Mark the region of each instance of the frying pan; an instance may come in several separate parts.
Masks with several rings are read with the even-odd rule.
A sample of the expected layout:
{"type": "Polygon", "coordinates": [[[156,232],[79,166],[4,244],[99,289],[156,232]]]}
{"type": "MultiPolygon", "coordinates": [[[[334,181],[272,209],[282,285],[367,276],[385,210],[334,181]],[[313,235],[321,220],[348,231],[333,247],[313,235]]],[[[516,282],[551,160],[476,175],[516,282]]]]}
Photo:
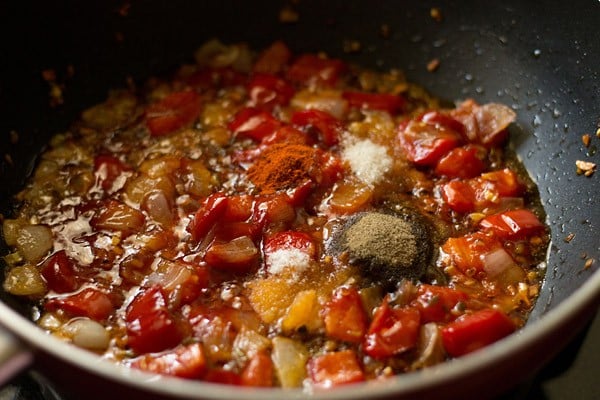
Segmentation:
{"type": "MultiPolygon", "coordinates": [[[[547,272],[542,291],[525,329],[481,351],[442,365],[389,380],[311,394],[316,398],[339,399],[362,398],[425,398],[492,397],[530,376],[556,354],[596,312],[600,297],[600,252],[598,236],[600,224],[598,173],[589,177],[576,174],[575,160],[598,162],[600,139],[594,135],[600,125],[600,42],[597,38],[600,4],[594,0],[485,2],[479,1],[267,1],[255,2],[220,0],[216,2],[156,1],[134,2],[6,2],[0,10],[1,42],[0,107],[0,211],[10,216],[12,198],[34,166],[36,157],[52,134],[65,130],[82,110],[104,99],[107,89],[124,86],[128,76],[140,82],[188,60],[194,49],[213,36],[225,42],[247,42],[257,50],[281,38],[297,53],[319,51],[375,69],[402,68],[409,79],[429,89],[432,93],[449,101],[470,97],[480,102],[502,102],[516,109],[519,118],[511,128],[512,144],[539,188],[551,230],[552,243],[547,260],[547,272]],[[48,83],[42,79],[42,70],[53,69],[63,89],[63,104],[50,106],[48,83]],[[295,10],[299,18],[296,22],[282,23],[278,16],[284,6],[295,10]],[[344,51],[347,41],[361,43],[359,52],[344,51]],[[435,57],[441,62],[438,69],[430,73],[425,66],[435,57]],[[430,17],[431,7],[438,7],[443,15],[440,22],[430,17]],[[580,137],[586,132],[592,135],[592,144],[585,148],[580,137]],[[381,35],[383,24],[389,28],[389,35],[381,35]]],[[[8,361],[13,367],[31,362],[75,398],[105,398],[112,395],[131,398],[300,398],[308,395],[300,391],[242,389],[152,376],[114,366],[93,355],[48,336],[29,322],[27,311],[4,292],[0,304],[0,321],[30,352],[19,351],[8,361]]]]}

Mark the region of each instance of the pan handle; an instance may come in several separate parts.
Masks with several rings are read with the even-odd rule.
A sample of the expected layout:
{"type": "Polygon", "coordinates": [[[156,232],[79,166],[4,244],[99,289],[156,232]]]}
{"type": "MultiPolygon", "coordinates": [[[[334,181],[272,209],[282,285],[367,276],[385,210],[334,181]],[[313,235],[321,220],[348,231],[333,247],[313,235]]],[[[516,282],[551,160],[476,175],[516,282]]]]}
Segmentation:
{"type": "Polygon", "coordinates": [[[10,333],[0,326],[0,387],[7,383],[10,379],[18,373],[24,370],[32,364],[34,358],[32,352],[29,350],[10,333]]]}

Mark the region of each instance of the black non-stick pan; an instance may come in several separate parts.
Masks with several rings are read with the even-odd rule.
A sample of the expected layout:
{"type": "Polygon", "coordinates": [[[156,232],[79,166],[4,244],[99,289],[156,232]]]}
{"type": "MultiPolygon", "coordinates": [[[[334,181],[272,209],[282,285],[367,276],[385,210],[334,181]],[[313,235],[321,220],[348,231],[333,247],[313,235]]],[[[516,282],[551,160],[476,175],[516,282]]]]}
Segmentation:
{"type": "MultiPolygon", "coordinates": [[[[519,117],[511,128],[512,144],[538,186],[551,230],[552,245],[548,255],[546,281],[528,324],[522,331],[481,352],[430,369],[394,378],[383,384],[369,384],[309,395],[318,398],[430,398],[483,397],[496,395],[530,376],[560,350],[596,312],[600,296],[600,213],[598,205],[600,171],[588,177],[576,174],[576,160],[599,162],[600,92],[600,41],[598,35],[600,4],[595,0],[549,1],[307,1],[220,1],[6,2],[0,6],[0,157],[0,212],[10,216],[13,197],[32,169],[37,155],[52,134],[65,130],[83,109],[103,100],[108,90],[163,73],[188,60],[196,47],[214,36],[225,42],[247,42],[256,49],[282,38],[295,53],[320,51],[376,69],[401,68],[409,79],[429,89],[435,95],[449,101],[470,97],[480,102],[500,102],[513,107],[519,117]],[[62,92],[61,103],[51,99],[50,87],[41,71],[53,69],[62,92]],[[297,12],[297,22],[282,22],[278,16],[284,7],[297,12]],[[425,66],[434,58],[441,62],[432,73],[425,66]],[[440,9],[442,20],[430,17],[432,6],[440,9]],[[592,136],[590,147],[584,146],[581,137],[586,133],[592,136]],[[349,42],[361,43],[359,51],[347,51],[349,42]]],[[[252,391],[149,376],[101,362],[95,356],[50,338],[21,315],[17,301],[2,293],[0,321],[35,356],[21,356],[24,362],[32,362],[75,398],[116,396],[161,396],[177,398],[277,398],[310,396],[302,391],[252,391]]]]}

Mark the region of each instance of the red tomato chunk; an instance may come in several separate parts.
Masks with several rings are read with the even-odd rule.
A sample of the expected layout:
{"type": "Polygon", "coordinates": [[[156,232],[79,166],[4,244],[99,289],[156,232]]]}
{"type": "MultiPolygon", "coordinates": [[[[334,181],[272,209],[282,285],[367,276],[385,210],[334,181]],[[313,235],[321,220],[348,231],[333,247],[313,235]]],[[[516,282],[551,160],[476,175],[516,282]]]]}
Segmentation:
{"type": "Polygon", "coordinates": [[[374,72],[319,53],[295,55],[281,40],[256,53],[243,44],[227,45],[213,39],[199,49],[189,63],[168,76],[152,79],[138,89],[112,91],[106,101],[83,112],[82,118],[50,143],[30,181],[18,195],[14,216],[3,218],[1,231],[8,248],[3,286],[9,294],[23,298],[40,327],[66,341],[85,348],[85,327],[102,333],[93,350],[116,363],[151,373],[221,384],[258,388],[303,387],[310,392],[402,374],[459,357],[498,341],[524,325],[543,281],[549,235],[534,185],[504,144],[516,115],[509,107],[466,100],[454,108],[440,108],[441,102],[409,82],[398,71],[374,72]]]}

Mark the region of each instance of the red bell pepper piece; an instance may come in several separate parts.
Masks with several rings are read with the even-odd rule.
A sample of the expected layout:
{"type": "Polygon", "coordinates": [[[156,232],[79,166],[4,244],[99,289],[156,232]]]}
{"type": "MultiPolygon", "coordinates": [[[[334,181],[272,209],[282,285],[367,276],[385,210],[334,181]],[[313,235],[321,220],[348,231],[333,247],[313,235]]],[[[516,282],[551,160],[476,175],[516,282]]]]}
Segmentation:
{"type": "Polygon", "coordinates": [[[73,263],[64,250],[60,250],[49,257],[42,265],[40,271],[47,283],[49,289],[59,293],[65,293],[75,291],[79,286],[79,284],[73,263]]]}
{"type": "Polygon", "coordinates": [[[213,226],[223,215],[227,209],[228,197],[221,193],[213,193],[205,199],[201,207],[197,211],[186,229],[191,233],[193,241],[199,241],[208,233],[213,226]]]}
{"type": "Polygon", "coordinates": [[[247,107],[239,111],[228,125],[229,129],[236,135],[240,135],[248,137],[254,140],[259,141],[272,134],[281,127],[282,123],[274,117],[270,113],[254,107],[247,107]]]}
{"type": "Polygon", "coordinates": [[[324,388],[328,388],[339,385],[364,381],[365,377],[364,373],[358,361],[356,354],[353,350],[346,350],[336,352],[328,353],[312,358],[308,364],[308,371],[313,382],[317,387],[324,388]]]}
{"type": "Polygon", "coordinates": [[[500,311],[493,309],[484,309],[471,314],[467,314],[462,316],[445,326],[441,331],[442,342],[447,353],[453,357],[458,357],[469,353],[486,346],[501,339],[515,331],[516,327],[512,320],[505,314],[500,311]]]}
{"type": "Polygon", "coordinates": [[[171,314],[167,307],[167,298],[162,289],[158,286],[154,286],[144,290],[134,298],[127,308],[125,317],[128,345],[138,354],[161,351],[175,346],[180,343],[182,336],[176,320],[171,314]]]}
{"type": "Polygon", "coordinates": [[[363,342],[363,348],[365,353],[374,358],[383,358],[402,353],[414,347],[417,342],[420,325],[420,312],[414,307],[390,308],[386,297],[380,307],[378,307],[374,315],[363,342]]]}
{"type": "Polygon", "coordinates": [[[345,288],[343,287],[336,291],[330,301],[325,304],[323,311],[323,316],[326,334],[332,338],[353,343],[360,343],[363,339],[368,327],[367,315],[362,305],[362,302],[357,290],[353,288],[345,288]]]}
{"type": "Polygon", "coordinates": [[[535,214],[528,210],[524,209],[518,209],[488,216],[483,219],[480,223],[481,229],[493,232],[494,235],[502,239],[521,239],[540,232],[544,229],[544,225],[539,220],[535,214]]]}
{"type": "Polygon", "coordinates": [[[115,308],[108,294],[92,288],[87,288],[79,292],[70,296],[52,298],[45,303],[45,309],[49,311],[55,311],[60,309],[72,316],[84,316],[97,321],[101,321],[105,320],[111,315],[115,308]]]}
{"type": "Polygon", "coordinates": [[[181,345],[172,350],[158,354],[148,354],[135,359],[130,365],[135,368],[154,373],[164,375],[176,376],[181,378],[192,379],[197,379],[202,377],[207,369],[206,360],[202,344],[198,343],[193,343],[188,345],[181,345]]]}

